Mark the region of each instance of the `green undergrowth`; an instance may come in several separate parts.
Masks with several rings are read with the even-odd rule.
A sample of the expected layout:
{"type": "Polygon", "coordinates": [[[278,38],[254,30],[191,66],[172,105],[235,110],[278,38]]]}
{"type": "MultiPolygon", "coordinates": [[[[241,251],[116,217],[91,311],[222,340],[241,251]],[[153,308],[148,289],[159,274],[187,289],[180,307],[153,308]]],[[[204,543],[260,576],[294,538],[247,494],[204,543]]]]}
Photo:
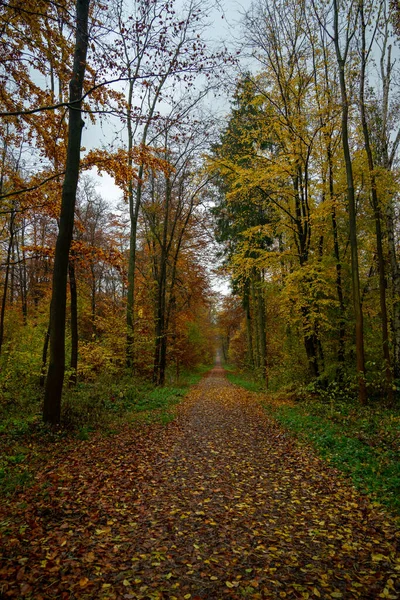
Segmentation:
{"type": "Polygon", "coordinates": [[[247,390],[252,392],[256,392],[265,391],[265,384],[262,382],[254,379],[254,377],[249,373],[236,370],[236,367],[229,365],[224,365],[224,368],[227,379],[233,384],[237,385],[247,390]]]}
{"type": "MultiPolygon", "coordinates": [[[[304,398],[298,402],[282,401],[278,393],[262,395],[262,402],[268,414],[300,439],[311,444],[321,457],[350,477],[354,485],[362,492],[371,495],[374,500],[386,506],[400,516],[400,409],[389,409],[375,404],[368,406],[361,406],[349,399],[345,400],[327,402],[315,397],[304,398]]],[[[251,389],[248,384],[242,385],[239,378],[233,377],[227,372],[228,379],[246,389],[251,389]]]]}
{"type": "Polygon", "coordinates": [[[157,423],[165,425],[175,417],[177,406],[192,385],[196,384],[211,367],[202,365],[193,370],[181,373],[178,379],[169,378],[169,383],[164,387],[156,387],[151,383],[126,375],[117,380],[101,375],[95,382],[79,383],[73,388],[65,389],[62,406],[62,421],[60,429],[54,430],[41,423],[41,405],[38,390],[34,390],[30,406],[26,405],[25,396],[16,399],[13,406],[1,406],[0,443],[0,493],[9,494],[28,485],[33,481],[35,466],[46,460],[46,454],[52,444],[67,444],[88,440],[96,431],[104,435],[115,435],[126,422],[138,425],[157,423]]]}

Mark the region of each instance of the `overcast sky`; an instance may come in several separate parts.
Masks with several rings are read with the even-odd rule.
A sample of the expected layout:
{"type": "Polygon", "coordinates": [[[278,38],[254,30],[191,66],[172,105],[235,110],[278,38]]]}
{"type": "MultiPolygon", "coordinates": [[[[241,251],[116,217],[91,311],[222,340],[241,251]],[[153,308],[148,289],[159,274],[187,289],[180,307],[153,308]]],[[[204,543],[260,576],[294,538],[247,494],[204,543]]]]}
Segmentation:
{"type": "MultiPolygon", "coordinates": [[[[241,16],[250,5],[250,0],[221,0],[221,2],[216,2],[214,11],[210,15],[210,26],[208,32],[207,38],[217,45],[224,41],[230,48],[234,48],[239,41],[240,35],[240,23],[241,16]]],[[[91,125],[87,120],[83,135],[82,145],[88,150],[92,148],[97,148],[103,145],[108,145],[112,140],[114,131],[121,128],[121,123],[116,119],[108,124],[99,122],[95,125],[91,125]]],[[[90,174],[98,183],[98,191],[104,198],[108,202],[115,206],[122,197],[121,190],[115,185],[112,177],[106,174],[101,176],[97,174],[96,169],[91,169],[90,174]]],[[[227,89],[226,92],[218,101],[212,99],[214,109],[216,108],[215,103],[217,102],[218,109],[222,115],[229,111],[229,92],[227,89]]]]}

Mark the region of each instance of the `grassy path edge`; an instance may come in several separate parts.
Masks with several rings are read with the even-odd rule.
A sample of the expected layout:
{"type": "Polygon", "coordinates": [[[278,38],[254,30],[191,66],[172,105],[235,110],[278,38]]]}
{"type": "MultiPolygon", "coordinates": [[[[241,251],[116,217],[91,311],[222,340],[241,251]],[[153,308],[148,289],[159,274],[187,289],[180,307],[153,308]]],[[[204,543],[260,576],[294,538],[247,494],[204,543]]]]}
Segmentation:
{"type": "Polygon", "coordinates": [[[299,440],[310,443],[319,456],[351,478],[352,482],[360,492],[368,494],[375,503],[384,505],[400,519],[400,457],[397,446],[400,435],[400,417],[394,415],[388,418],[385,431],[383,422],[379,423],[379,416],[371,412],[369,418],[355,414],[351,416],[333,411],[316,403],[299,403],[284,401],[280,402],[276,395],[260,392],[259,385],[242,374],[237,374],[226,369],[226,375],[229,381],[234,384],[256,394],[258,400],[269,415],[299,440]],[[379,439],[380,428],[382,429],[383,439],[379,439]]]}

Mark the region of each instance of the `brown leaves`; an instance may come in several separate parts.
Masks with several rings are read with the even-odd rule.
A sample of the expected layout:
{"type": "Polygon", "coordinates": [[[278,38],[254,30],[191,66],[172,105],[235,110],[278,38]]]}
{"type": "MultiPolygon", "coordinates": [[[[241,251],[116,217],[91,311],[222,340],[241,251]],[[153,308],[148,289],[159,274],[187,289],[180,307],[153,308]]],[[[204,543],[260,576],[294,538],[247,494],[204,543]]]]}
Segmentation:
{"type": "Polygon", "coordinates": [[[63,442],[49,449],[48,460],[37,473],[34,487],[9,501],[1,518],[3,543],[0,572],[3,597],[68,598],[110,598],[199,600],[231,598],[348,599],[397,598],[399,593],[400,557],[396,549],[398,531],[389,517],[373,508],[333,471],[268,420],[254,395],[228,385],[217,370],[192,391],[181,408],[179,419],[166,427],[154,426],[139,430],[127,427],[113,438],[93,437],[90,442],[72,442],[68,449],[63,442]]]}

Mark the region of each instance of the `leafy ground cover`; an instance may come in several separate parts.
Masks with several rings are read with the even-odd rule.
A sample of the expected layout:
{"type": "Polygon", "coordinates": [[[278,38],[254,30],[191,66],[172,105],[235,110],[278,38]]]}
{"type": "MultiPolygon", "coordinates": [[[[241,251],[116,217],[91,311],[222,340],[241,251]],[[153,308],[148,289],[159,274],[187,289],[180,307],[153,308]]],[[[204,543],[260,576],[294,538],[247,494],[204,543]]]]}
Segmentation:
{"type": "MultiPolygon", "coordinates": [[[[360,406],[349,399],[333,401],[307,397],[300,401],[281,400],[285,397],[280,392],[273,394],[263,394],[263,404],[267,412],[288,430],[300,438],[311,443],[322,457],[351,477],[357,488],[372,495],[375,500],[382,502],[400,516],[400,409],[388,409],[378,405],[360,406]]],[[[245,374],[237,374],[231,370],[227,374],[228,379],[237,385],[257,391],[256,384],[245,374]]]]}
{"type": "Polygon", "coordinates": [[[13,411],[3,407],[2,419],[0,427],[0,494],[10,494],[22,487],[31,484],[34,479],[35,470],[46,457],[49,446],[74,443],[74,439],[87,440],[98,430],[104,435],[114,435],[126,422],[147,424],[154,423],[166,424],[174,418],[177,404],[181,401],[191,385],[197,383],[210,366],[200,366],[194,371],[183,373],[178,382],[163,388],[156,388],[145,381],[124,377],[117,381],[100,379],[94,383],[79,383],[76,388],[67,391],[63,408],[63,428],[55,432],[43,425],[40,412],[40,401],[34,400],[24,411],[17,401],[13,411]]]}
{"type": "Polygon", "coordinates": [[[331,467],[291,436],[267,415],[254,394],[230,385],[217,368],[197,385],[177,408],[177,418],[167,423],[128,423],[111,437],[95,433],[88,440],[70,439],[65,443],[55,441],[35,476],[33,484],[5,499],[1,505],[0,592],[4,598],[51,599],[138,599],[199,600],[288,598],[292,599],[335,598],[371,600],[399,597],[400,555],[398,551],[399,533],[394,520],[383,509],[373,506],[331,467]]]}

